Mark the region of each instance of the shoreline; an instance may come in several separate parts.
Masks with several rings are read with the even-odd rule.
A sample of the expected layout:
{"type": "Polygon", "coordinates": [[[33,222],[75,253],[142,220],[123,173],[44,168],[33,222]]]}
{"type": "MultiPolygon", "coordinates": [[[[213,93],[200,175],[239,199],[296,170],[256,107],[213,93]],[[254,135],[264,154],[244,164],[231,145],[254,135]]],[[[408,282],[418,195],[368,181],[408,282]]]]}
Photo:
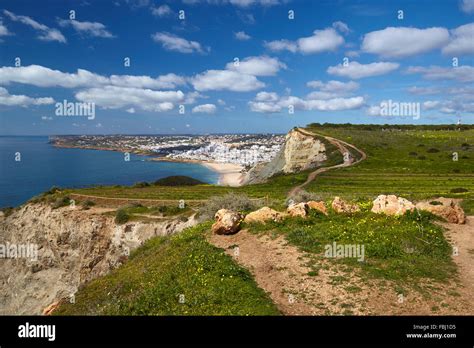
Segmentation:
{"type": "Polygon", "coordinates": [[[130,149],[110,148],[83,146],[74,146],[56,143],[52,143],[53,147],[64,148],[75,148],[93,150],[105,151],[128,152],[136,155],[149,156],[149,161],[171,162],[199,164],[211,170],[219,175],[217,185],[222,186],[237,187],[242,186],[245,177],[245,173],[243,173],[244,167],[240,165],[231,163],[225,163],[210,161],[187,159],[177,159],[165,157],[154,156],[153,153],[148,153],[144,151],[139,151],[130,149]]]}
{"type": "Polygon", "coordinates": [[[237,164],[230,163],[226,163],[212,162],[203,161],[199,163],[203,166],[219,174],[219,180],[217,184],[221,186],[225,186],[236,187],[242,186],[245,176],[245,174],[241,171],[245,168],[237,164]]]}

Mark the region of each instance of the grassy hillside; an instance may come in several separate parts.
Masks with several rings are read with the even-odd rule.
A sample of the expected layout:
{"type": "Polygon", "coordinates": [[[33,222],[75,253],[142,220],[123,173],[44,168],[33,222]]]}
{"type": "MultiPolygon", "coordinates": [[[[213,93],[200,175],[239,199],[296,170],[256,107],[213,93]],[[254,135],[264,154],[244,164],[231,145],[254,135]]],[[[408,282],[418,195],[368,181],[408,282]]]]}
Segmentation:
{"type": "Polygon", "coordinates": [[[338,127],[315,125],[310,125],[307,129],[321,134],[328,135],[355,145],[367,153],[367,159],[352,167],[342,168],[324,173],[308,186],[306,190],[320,193],[324,197],[338,195],[348,198],[372,198],[379,194],[397,194],[409,199],[418,199],[439,196],[445,196],[465,199],[464,207],[472,214],[474,210],[474,129],[458,130],[428,130],[419,128],[402,130],[396,129],[383,130],[383,126],[372,126],[370,130],[363,126],[354,126],[338,127]],[[457,152],[458,161],[453,161],[453,152],[457,152]]]}
{"type": "Polygon", "coordinates": [[[204,233],[209,230],[211,224],[207,223],[187,230],[181,234],[170,237],[158,237],[150,240],[133,252],[126,263],[106,276],[92,281],[77,292],[74,303],[63,303],[55,313],[57,315],[279,315],[278,310],[265,293],[257,286],[249,272],[236,264],[221,250],[209,244],[204,237],[204,233]]]}

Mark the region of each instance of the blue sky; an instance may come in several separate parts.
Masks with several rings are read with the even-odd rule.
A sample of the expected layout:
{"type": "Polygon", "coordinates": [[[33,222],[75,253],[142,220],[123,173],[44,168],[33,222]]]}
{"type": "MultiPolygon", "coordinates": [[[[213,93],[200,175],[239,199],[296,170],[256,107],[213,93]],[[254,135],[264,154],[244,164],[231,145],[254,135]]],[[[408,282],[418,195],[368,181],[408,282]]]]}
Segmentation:
{"type": "Polygon", "coordinates": [[[245,132],[285,132],[291,127],[312,122],[392,123],[436,124],[474,121],[474,0],[363,1],[349,0],[180,0],[173,1],[141,0],[61,1],[57,0],[35,1],[2,1],[0,11],[0,135],[36,134],[99,134],[118,133],[149,134],[245,132]],[[72,103],[95,103],[95,116],[92,120],[82,116],[58,116],[56,103],[64,101],[72,103]],[[419,103],[420,117],[381,113],[381,103],[389,100],[397,103],[419,103]],[[126,57],[130,58],[130,67],[123,64],[126,57]]]}

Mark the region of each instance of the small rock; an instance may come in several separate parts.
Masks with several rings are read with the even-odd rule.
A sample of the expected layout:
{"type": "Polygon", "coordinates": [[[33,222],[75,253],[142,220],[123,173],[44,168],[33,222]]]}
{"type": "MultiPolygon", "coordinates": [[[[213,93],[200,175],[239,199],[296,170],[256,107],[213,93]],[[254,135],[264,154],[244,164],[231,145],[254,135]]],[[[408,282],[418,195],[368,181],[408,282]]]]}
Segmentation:
{"type": "Polygon", "coordinates": [[[315,201],[308,201],[307,204],[309,208],[309,209],[313,209],[318,211],[324,214],[325,215],[327,215],[327,210],[324,202],[322,201],[319,202],[315,201]]]}
{"type": "Polygon", "coordinates": [[[393,195],[379,195],[373,202],[373,206],[371,210],[374,213],[383,213],[387,215],[403,215],[407,211],[412,211],[415,209],[415,205],[411,202],[404,198],[393,195]]]}
{"type": "Polygon", "coordinates": [[[441,198],[434,199],[427,201],[423,201],[416,204],[416,209],[421,210],[428,211],[437,216],[441,217],[451,223],[464,224],[465,222],[465,214],[463,210],[459,205],[456,200],[449,198],[439,197],[441,198]]]}
{"type": "Polygon", "coordinates": [[[234,234],[240,230],[240,224],[242,220],[242,215],[236,212],[229,210],[225,209],[221,209],[216,212],[215,216],[216,222],[212,226],[212,232],[216,234],[234,234]]]}
{"type": "Polygon", "coordinates": [[[297,204],[291,204],[287,209],[287,213],[292,217],[300,217],[304,218],[307,216],[309,207],[308,206],[306,203],[299,203],[297,204]]]}
{"type": "Polygon", "coordinates": [[[339,197],[335,197],[332,203],[332,207],[335,212],[338,213],[354,213],[360,211],[360,209],[357,204],[351,204],[346,202],[339,197]]]}
{"type": "Polygon", "coordinates": [[[285,216],[285,214],[277,211],[268,207],[264,207],[257,210],[246,215],[245,219],[243,220],[247,223],[252,223],[256,222],[259,223],[263,223],[267,221],[274,221],[278,222],[282,220],[285,216]]]}
{"type": "Polygon", "coordinates": [[[56,310],[60,303],[60,301],[56,301],[54,302],[45,308],[43,309],[42,314],[45,315],[50,315],[56,310]]]}

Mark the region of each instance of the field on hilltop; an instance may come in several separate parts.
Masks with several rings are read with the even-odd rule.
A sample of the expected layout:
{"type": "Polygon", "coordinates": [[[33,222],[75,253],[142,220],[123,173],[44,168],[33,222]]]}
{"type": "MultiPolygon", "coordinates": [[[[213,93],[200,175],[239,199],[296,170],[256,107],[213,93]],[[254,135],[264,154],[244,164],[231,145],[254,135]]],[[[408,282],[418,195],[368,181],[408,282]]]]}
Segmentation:
{"type": "MultiPolygon", "coordinates": [[[[464,208],[470,212],[474,212],[474,128],[468,126],[459,131],[452,125],[451,130],[420,126],[400,127],[394,126],[337,125],[325,125],[311,124],[306,129],[315,133],[340,139],[357,147],[367,153],[367,159],[353,166],[335,169],[322,173],[304,189],[320,195],[323,200],[337,195],[349,199],[373,199],[380,194],[395,194],[414,200],[437,196],[460,198],[464,199],[464,208]],[[453,160],[453,153],[457,153],[457,161],[453,160]]],[[[283,204],[288,193],[292,187],[302,184],[306,179],[310,171],[306,171],[295,174],[279,175],[269,179],[267,183],[257,184],[234,188],[214,185],[128,187],[120,186],[66,190],[65,193],[76,193],[95,196],[134,199],[171,200],[205,200],[211,197],[231,192],[244,193],[253,198],[272,200],[274,205],[283,204]]],[[[332,149],[327,166],[342,161],[342,157],[332,149]]]]}

